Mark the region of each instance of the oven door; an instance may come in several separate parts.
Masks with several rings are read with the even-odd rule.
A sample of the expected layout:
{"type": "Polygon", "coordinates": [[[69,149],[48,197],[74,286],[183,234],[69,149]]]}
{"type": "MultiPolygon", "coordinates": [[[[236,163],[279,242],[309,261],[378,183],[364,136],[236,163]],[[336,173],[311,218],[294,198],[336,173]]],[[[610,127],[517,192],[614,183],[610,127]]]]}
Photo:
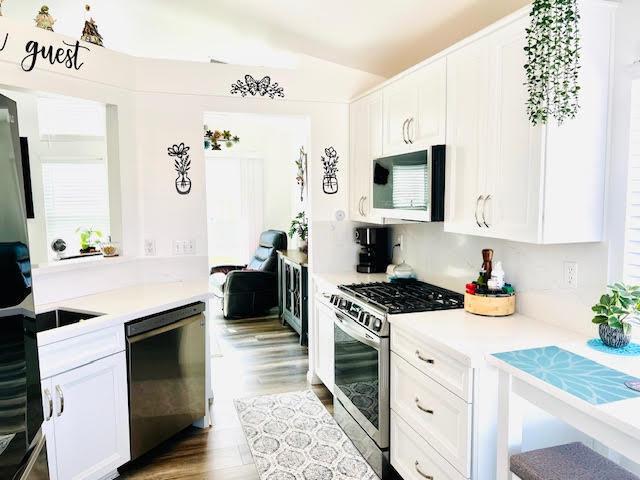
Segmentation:
{"type": "Polygon", "coordinates": [[[389,447],[389,339],[377,337],[353,320],[334,310],[335,395],[349,413],[382,450],[389,447]]]}

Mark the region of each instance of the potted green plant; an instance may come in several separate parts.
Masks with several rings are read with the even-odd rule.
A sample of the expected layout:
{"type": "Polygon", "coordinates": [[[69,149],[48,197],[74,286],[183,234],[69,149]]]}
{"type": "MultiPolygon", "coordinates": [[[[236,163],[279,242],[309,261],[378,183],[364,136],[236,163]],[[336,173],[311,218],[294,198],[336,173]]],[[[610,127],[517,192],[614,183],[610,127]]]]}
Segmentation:
{"type": "Polygon", "coordinates": [[[80,242],[80,253],[91,253],[99,251],[97,248],[103,235],[103,233],[99,230],[95,230],[92,228],[85,228],[79,227],[75,232],[79,234],[80,242]]]}
{"type": "Polygon", "coordinates": [[[308,248],[308,242],[307,244],[308,234],[308,225],[304,210],[297,214],[291,222],[291,225],[289,231],[289,237],[293,239],[297,235],[299,239],[298,245],[301,252],[307,252],[308,248]]]}
{"type": "Polygon", "coordinates": [[[609,347],[618,348],[622,348],[630,344],[631,338],[632,322],[635,322],[637,316],[640,311],[640,286],[630,286],[620,283],[608,286],[609,292],[602,295],[598,303],[591,308],[595,314],[592,322],[599,325],[599,335],[603,343],[609,347]]]}

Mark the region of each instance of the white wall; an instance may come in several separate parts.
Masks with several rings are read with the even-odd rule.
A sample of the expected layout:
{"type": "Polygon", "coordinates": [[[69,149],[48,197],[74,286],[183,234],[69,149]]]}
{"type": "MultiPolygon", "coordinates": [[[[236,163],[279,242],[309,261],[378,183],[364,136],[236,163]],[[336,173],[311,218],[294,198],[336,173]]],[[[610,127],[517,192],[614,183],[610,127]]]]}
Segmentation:
{"type": "MultiPolygon", "coordinates": [[[[90,52],[81,52],[82,69],[77,70],[41,61],[33,71],[25,72],[19,67],[28,41],[36,40],[42,44],[60,46],[75,39],[30,27],[3,16],[0,20],[0,35],[9,32],[8,44],[0,53],[0,77],[4,85],[89,99],[118,107],[118,125],[120,173],[122,198],[123,250],[128,258],[142,255],[145,238],[156,241],[156,264],[163,265],[166,257],[181,265],[191,265],[193,258],[172,257],[172,240],[195,240],[198,275],[206,276],[207,239],[204,164],[202,129],[205,112],[235,112],[300,116],[308,118],[310,123],[309,154],[309,216],[321,219],[330,219],[336,209],[346,210],[347,188],[329,198],[321,195],[322,169],[320,159],[325,147],[333,146],[341,153],[344,164],[348,163],[348,100],[357,94],[379,83],[382,78],[312,58],[299,69],[271,69],[138,59],[89,45],[90,52]],[[269,74],[285,88],[286,99],[243,98],[230,95],[230,85],[246,73],[259,77],[269,74]],[[178,195],[173,184],[175,177],[173,167],[167,156],[167,147],[182,141],[193,147],[191,178],[193,183],[191,195],[178,195]]],[[[60,295],[83,294],[94,279],[93,269],[85,269],[69,288],[53,274],[35,277],[36,303],[42,303],[40,292],[61,291],[60,295]]],[[[123,269],[117,277],[124,283],[130,281],[129,271],[123,269]]],[[[110,288],[118,288],[118,282],[108,282],[110,288]]],[[[349,183],[345,174],[343,186],[349,183]]],[[[152,278],[164,278],[159,273],[152,278]]],[[[53,298],[46,294],[47,302],[53,298]]]]}

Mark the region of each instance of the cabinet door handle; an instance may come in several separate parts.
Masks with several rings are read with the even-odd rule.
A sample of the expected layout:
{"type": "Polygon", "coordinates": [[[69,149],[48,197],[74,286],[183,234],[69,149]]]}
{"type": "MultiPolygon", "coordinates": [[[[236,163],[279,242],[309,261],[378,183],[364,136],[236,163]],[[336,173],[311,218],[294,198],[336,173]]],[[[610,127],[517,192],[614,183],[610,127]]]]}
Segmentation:
{"type": "Polygon", "coordinates": [[[484,198],[482,195],[478,197],[476,202],[475,213],[474,212],[476,222],[478,226],[478,227],[482,227],[482,225],[478,218],[478,210],[480,202],[480,201],[484,199],[484,198]]]}
{"type": "Polygon", "coordinates": [[[363,196],[362,195],[359,201],[359,205],[358,209],[361,216],[364,216],[363,204],[364,200],[365,197],[363,196]]]}
{"type": "Polygon", "coordinates": [[[418,350],[416,350],[415,355],[416,355],[418,359],[422,360],[422,361],[430,364],[434,364],[435,362],[433,359],[427,358],[421,355],[420,351],[418,350]]]}
{"type": "Polygon", "coordinates": [[[57,417],[59,417],[63,414],[65,405],[64,404],[64,395],[62,390],[60,386],[56,385],[55,389],[57,394],[60,401],[60,408],[58,412],[57,413],[57,417]]]}
{"type": "Polygon", "coordinates": [[[44,389],[44,393],[45,399],[47,402],[48,408],[48,412],[45,416],[45,421],[49,421],[52,418],[53,414],[53,400],[50,392],[49,389],[44,389]]]}
{"type": "Polygon", "coordinates": [[[483,224],[488,228],[490,228],[490,226],[487,222],[486,217],[486,207],[487,201],[491,199],[491,193],[484,198],[484,200],[482,210],[482,216],[483,224]]]}
{"type": "Polygon", "coordinates": [[[365,207],[365,203],[367,199],[367,196],[363,196],[362,201],[362,216],[366,216],[365,207]]]}
{"type": "Polygon", "coordinates": [[[409,120],[408,119],[405,119],[404,123],[403,121],[403,139],[405,144],[407,144],[409,143],[407,139],[407,125],[409,120]]]}
{"type": "Polygon", "coordinates": [[[412,117],[408,120],[407,127],[407,134],[408,142],[411,144],[413,144],[413,136],[410,129],[413,122],[414,122],[414,118],[412,117]]]}
{"type": "Polygon", "coordinates": [[[423,412],[433,415],[434,413],[434,411],[426,408],[421,405],[420,400],[417,396],[415,399],[415,404],[417,408],[423,412]]]}
{"type": "Polygon", "coordinates": [[[419,475],[428,480],[434,480],[434,477],[426,474],[421,471],[419,462],[417,459],[415,462],[415,469],[419,475]]]}

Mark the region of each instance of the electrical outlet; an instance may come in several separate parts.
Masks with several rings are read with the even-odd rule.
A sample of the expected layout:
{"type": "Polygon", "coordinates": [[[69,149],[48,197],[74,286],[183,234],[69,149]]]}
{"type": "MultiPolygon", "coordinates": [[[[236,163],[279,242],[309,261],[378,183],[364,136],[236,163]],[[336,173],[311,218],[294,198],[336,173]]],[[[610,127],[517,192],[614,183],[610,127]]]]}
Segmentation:
{"type": "Polygon", "coordinates": [[[566,288],[570,288],[577,289],[578,287],[578,266],[577,262],[570,262],[568,261],[564,263],[564,283],[566,288]]]}
{"type": "Polygon", "coordinates": [[[146,256],[155,256],[156,254],[156,247],[155,240],[150,239],[146,239],[144,242],[144,251],[146,256]]]}

